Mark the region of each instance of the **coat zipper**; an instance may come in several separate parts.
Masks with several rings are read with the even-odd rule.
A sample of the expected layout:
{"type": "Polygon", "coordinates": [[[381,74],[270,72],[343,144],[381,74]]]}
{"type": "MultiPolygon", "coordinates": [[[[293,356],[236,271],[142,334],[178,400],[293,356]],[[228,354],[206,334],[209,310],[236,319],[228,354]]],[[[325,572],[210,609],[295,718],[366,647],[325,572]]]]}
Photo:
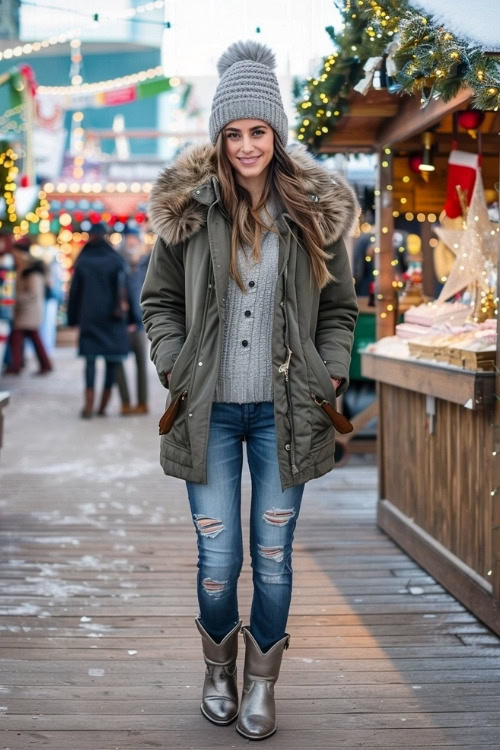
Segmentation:
{"type": "Polygon", "coordinates": [[[190,398],[193,392],[196,369],[198,363],[206,325],[206,320],[208,315],[208,311],[212,293],[212,289],[214,284],[214,280],[212,264],[210,264],[209,284],[206,296],[199,339],[195,357],[193,364],[189,390],[190,398]]]}
{"type": "Polygon", "coordinates": [[[284,281],[284,298],[282,304],[285,324],[284,329],[284,340],[287,353],[287,357],[285,361],[279,368],[279,373],[283,374],[285,379],[285,388],[288,406],[288,417],[290,425],[291,436],[290,453],[290,457],[292,474],[297,474],[299,471],[296,465],[296,448],[295,431],[293,409],[293,404],[291,394],[291,387],[289,379],[289,370],[292,353],[289,344],[289,326],[287,304],[287,266],[285,266],[283,275],[284,281]]]}

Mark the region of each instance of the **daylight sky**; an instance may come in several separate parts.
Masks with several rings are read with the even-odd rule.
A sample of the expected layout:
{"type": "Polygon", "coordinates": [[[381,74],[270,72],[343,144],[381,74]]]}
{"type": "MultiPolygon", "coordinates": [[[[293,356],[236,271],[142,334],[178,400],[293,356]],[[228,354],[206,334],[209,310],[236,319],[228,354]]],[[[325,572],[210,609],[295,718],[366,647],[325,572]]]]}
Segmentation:
{"type": "MultiPolygon", "coordinates": [[[[216,75],[215,63],[222,50],[230,43],[240,38],[255,38],[267,43],[276,51],[279,65],[278,74],[304,74],[309,72],[311,61],[319,59],[331,50],[331,43],[323,27],[329,25],[338,26],[340,17],[332,0],[167,0],[164,8],[165,18],[171,22],[172,28],[163,32],[163,61],[170,75],[195,76],[216,75]],[[255,33],[258,26],[262,33],[255,33]]],[[[125,0],[107,0],[105,5],[92,1],[83,4],[80,0],[30,0],[28,5],[21,1],[21,38],[30,41],[41,40],[74,28],[80,28],[83,41],[149,41],[153,44],[158,44],[162,35],[161,26],[120,21],[92,23],[91,14],[122,10],[138,4],[125,0]]],[[[161,20],[163,11],[156,11],[156,16],[148,14],[140,18],[161,20]]]]}

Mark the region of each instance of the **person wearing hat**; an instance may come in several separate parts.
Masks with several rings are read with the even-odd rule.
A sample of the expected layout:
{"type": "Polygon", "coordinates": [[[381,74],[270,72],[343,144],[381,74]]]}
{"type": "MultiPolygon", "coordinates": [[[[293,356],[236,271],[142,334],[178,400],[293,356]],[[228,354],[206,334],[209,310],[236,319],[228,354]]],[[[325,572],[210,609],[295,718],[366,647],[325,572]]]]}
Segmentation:
{"type": "Polygon", "coordinates": [[[335,409],[336,397],[346,391],[357,308],[351,271],[343,239],[357,221],[358,205],[353,191],[340,176],[330,174],[300,147],[287,148],[288,125],[274,68],[274,53],[260,43],[237,41],[218,60],[220,79],[213,101],[209,125],[211,143],[189,147],[159,177],[150,196],[150,220],[157,237],[142,293],[143,320],[160,380],[169,390],[167,409],[160,422],[162,467],[167,474],[185,479],[198,545],[198,625],[206,667],[201,709],[206,718],[221,726],[237,719],[236,730],[247,739],[264,739],[276,731],[274,687],[289,638],[286,628],[292,590],[292,543],[305,483],[330,471],[334,463],[335,427],[350,429],[335,409]],[[253,597],[249,627],[244,627],[245,657],[242,700],[239,706],[236,678],[236,659],[240,626],[237,592],[243,550],[240,511],[243,440],[252,480],[250,546],[253,575],[253,597]]]}
{"type": "Polygon", "coordinates": [[[82,418],[89,419],[93,416],[95,393],[96,359],[100,357],[104,358],[106,365],[104,384],[97,414],[104,417],[116,378],[116,367],[128,354],[128,337],[127,328],[129,323],[136,322],[130,300],[126,276],[125,262],[106,240],[106,225],[97,222],[89,231],[89,240],[82,250],[76,261],[67,304],[68,326],[79,326],[79,355],[85,358],[85,389],[84,404],[81,414],[82,418]]]}

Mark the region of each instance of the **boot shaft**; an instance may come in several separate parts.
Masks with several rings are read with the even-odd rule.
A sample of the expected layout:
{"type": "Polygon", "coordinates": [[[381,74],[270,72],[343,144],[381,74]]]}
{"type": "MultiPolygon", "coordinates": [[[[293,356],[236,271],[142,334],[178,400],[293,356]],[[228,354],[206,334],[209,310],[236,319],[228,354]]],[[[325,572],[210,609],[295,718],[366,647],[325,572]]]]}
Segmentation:
{"type": "Polygon", "coordinates": [[[280,671],[283,654],[284,650],[288,648],[290,636],[287,634],[275,644],[264,654],[247,627],[243,627],[243,632],[245,647],[244,689],[248,688],[251,682],[258,680],[265,680],[273,684],[277,681],[280,671]]]}
{"type": "Polygon", "coordinates": [[[198,617],[195,622],[201,636],[204,659],[207,665],[229,666],[236,662],[238,651],[238,638],[241,627],[241,621],[231,630],[219,644],[215,642],[202,626],[198,617]]]}

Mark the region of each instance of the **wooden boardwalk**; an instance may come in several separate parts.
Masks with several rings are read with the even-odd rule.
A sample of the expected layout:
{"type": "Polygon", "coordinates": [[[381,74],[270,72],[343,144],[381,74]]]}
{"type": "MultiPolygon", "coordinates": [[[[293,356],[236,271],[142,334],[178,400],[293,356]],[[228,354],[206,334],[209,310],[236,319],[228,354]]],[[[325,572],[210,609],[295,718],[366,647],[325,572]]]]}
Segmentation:
{"type": "MultiPolygon", "coordinates": [[[[207,722],[198,711],[203,676],[199,639],[192,620],[197,612],[195,589],[195,538],[182,482],[165,478],[158,467],[156,425],[165,394],[152,376],[154,415],[146,417],[96,419],[86,424],[76,418],[80,403],[81,365],[67,352],[60,353],[53,378],[3,380],[13,393],[6,421],[6,444],[0,458],[1,530],[1,601],[0,750],[52,749],[57,750],[100,750],[160,748],[174,750],[248,747],[248,742],[236,734],[233,726],[218,729],[207,722]]],[[[289,626],[292,637],[277,688],[279,730],[265,748],[384,748],[442,748],[468,750],[500,747],[500,640],[492,634],[375,527],[376,468],[359,461],[307,486],[295,544],[295,590],[289,626]]],[[[243,618],[246,622],[251,592],[248,554],[239,588],[243,618]]],[[[245,476],[245,503],[248,510],[248,480],[245,476]]]]}

